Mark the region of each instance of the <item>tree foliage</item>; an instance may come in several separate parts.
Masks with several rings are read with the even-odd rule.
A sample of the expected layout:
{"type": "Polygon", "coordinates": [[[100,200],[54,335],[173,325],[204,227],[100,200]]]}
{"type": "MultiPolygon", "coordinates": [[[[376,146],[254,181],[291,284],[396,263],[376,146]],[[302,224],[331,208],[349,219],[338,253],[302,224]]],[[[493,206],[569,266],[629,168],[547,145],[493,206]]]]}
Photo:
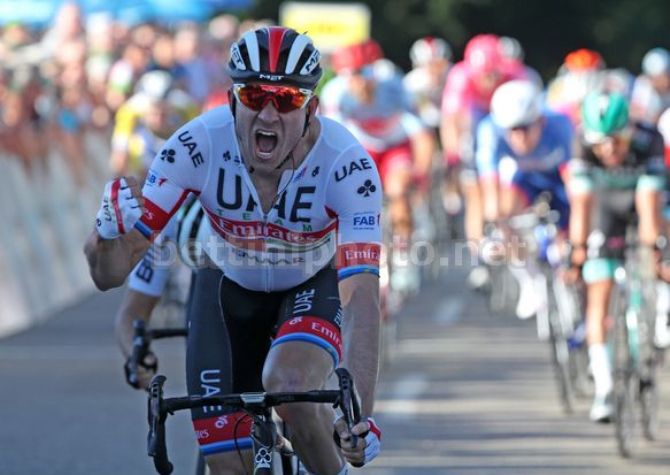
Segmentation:
{"type": "MultiPolygon", "coordinates": [[[[557,2],[537,0],[361,0],[372,10],[372,34],[381,44],[388,57],[404,68],[409,66],[408,51],[413,41],[422,36],[431,35],[444,37],[454,48],[456,59],[460,59],[463,47],[470,37],[478,33],[489,32],[516,37],[525,48],[527,62],[537,68],[546,79],[553,75],[567,52],[582,47],[594,48],[603,55],[608,65],[614,67],[625,67],[634,72],[639,71],[641,58],[648,49],[655,46],[670,46],[670,39],[665,26],[670,16],[670,2],[663,0],[562,0],[557,2]]],[[[256,0],[255,5],[250,12],[251,16],[277,19],[279,2],[275,0],[256,0]]],[[[319,0],[301,0],[309,2],[319,2],[319,0]]]]}

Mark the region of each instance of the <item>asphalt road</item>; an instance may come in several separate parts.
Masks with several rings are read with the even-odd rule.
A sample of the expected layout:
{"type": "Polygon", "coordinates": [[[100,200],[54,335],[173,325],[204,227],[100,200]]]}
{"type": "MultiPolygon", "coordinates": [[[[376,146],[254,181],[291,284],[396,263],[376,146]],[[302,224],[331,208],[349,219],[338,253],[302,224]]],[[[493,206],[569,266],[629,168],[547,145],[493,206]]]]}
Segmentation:
{"type": "MultiPolygon", "coordinates": [[[[561,412],[549,364],[548,346],[536,340],[532,323],[518,321],[511,316],[490,316],[481,297],[464,289],[464,270],[449,270],[439,282],[428,287],[407,306],[400,322],[400,338],[392,363],[384,368],[378,392],[377,417],[383,431],[383,454],[361,474],[446,474],[667,475],[670,471],[670,370],[662,372],[662,408],[664,421],[658,442],[640,442],[635,459],[623,460],[617,455],[612,426],[591,424],[586,418],[590,400],[581,401],[576,414],[568,417],[561,412]]],[[[121,361],[112,336],[112,319],[122,293],[115,291],[93,296],[24,334],[0,341],[0,475],[48,474],[53,475],[153,474],[150,460],[145,456],[146,422],[144,394],[128,389],[122,377],[121,361]]],[[[196,451],[188,415],[180,412],[169,420],[168,435],[172,458],[178,474],[191,473],[196,451]]],[[[167,393],[171,396],[184,394],[183,342],[157,342],[162,373],[168,375],[167,393]]]]}

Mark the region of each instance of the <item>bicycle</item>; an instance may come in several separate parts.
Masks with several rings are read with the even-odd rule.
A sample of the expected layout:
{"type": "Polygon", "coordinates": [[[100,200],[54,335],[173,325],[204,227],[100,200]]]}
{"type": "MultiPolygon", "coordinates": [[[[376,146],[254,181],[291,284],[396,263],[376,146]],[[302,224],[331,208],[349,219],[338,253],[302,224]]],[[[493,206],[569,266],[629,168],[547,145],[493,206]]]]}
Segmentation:
{"type": "MultiPolygon", "coordinates": [[[[346,369],[339,367],[336,371],[340,388],[336,390],[316,390],[304,392],[290,392],[276,393],[254,392],[207,397],[195,396],[163,398],[163,386],[166,380],[164,375],[156,375],[152,380],[149,392],[148,409],[149,432],[147,446],[148,455],[154,459],[154,466],[160,475],[172,474],[173,466],[168,457],[166,445],[166,434],[165,423],[168,415],[180,410],[216,405],[235,410],[245,411],[252,419],[251,433],[253,452],[254,475],[270,475],[274,473],[275,463],[273,457],[274,452],[292,453],[290,442],[283,440],[281,446],[277,443],[278,433],[276,424],[272,417],[272,408],[281,404],[306,402],[317,403],[330,403],[341,409],[345,421],[351,429],[360,419],[360,408],[351,375],[346,369]]],[[[283,469],[292,472],[292,468],[282,463],[283,469]]],[[[352,443],[356,445],[355,435],[352,443]]]]}
{"type": "Polygon", "coordinates": [[[615,430],[618,451],[623,458],[632,457],[634,449],[635,429],[637,424],[636,403],[639,403],[641,423],[644,437],[650,441],[656,439],[659,422],[659,396],[656,375],[663,358],[663,351],[654,346],[655,312],[655,275],[641,271],[639,267],[652,263],[652,248],[638,246],[635,242],[636,226],[629,226],[626,233],[625,256],[624,262],[615,270],[615,284],[610,305],[611,313],[614,317],[614,327],[613,331],[615,430]]]}
{"type": "MultiPolygon", "coordinates": [[[[134,334],[133,339],[133,347],[131,355],[126,363],[127,379],[128,383],[135,387],[139,380],[137,373],[139,365],[150,352],[150,345],[153,340],[175,337],[186,337],[188,334],[188,328],[173,328],[155,329],[147,330],[145,321],[137,318],[133,323],[134,334]]],[[[202,454],[198,449],[198,453],[194,475],[204,475],[208,473],[206,463],[202,454]]]]}
{"type": "Polygon", "coordinates": [[[581,299],[575,288],[566,285],[558,275],[560,269],[563,264],[557,243],[558,229],[556,225],[560,217],[558,212],[550,209],[550,195],[542,195],[528,213],[509,218],[509,226],[526,237],[525,242],[529,243],[529,255],[535,259],[541,271],[536,282],[541,285],[537,288],[544,303],[537,312],[536,319],[537,334],[539,339],[550,343],[551,360],[554,374],[557,384],[561,405],[565,413],[574,413],[575,398],[586,393],[585,387],[588,380],[588,361],[581,299]]]}
{"type": "MultiPolygon", "coordinates": [[[[489,295],[487,300],[489,311],[493,314],[508,313],[513,311],[518,295],[517,285],[504,262],[494,262],[490,259],[485,259],[485,264],[488,270],[489,278],[489,284],[482,289],[489,295]]],[[[503,231],[493,223],[487,223],[484,228],[484,234],[487,239],[502,243],[504,239],[503,231]]]]}

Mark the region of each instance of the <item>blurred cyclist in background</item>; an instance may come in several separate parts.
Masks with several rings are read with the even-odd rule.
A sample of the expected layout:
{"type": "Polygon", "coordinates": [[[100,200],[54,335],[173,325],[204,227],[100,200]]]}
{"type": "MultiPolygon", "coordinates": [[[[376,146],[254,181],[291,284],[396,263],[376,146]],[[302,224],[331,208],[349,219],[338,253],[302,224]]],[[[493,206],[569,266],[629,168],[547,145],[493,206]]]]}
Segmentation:
{"type": "MultiPolygon", "coordinates": [[[[571,156],[573,137],[573,128],[567,116],[543,109],[542,92],[533,81],[525,80],[514,80],[501,85],[494,93],[491,105],[491,114],[480,123],[477,132],[477,146],[476,159],[484,200],[484,215],[486,220],[494,223],[522,212],[536,200],[540,194],[547,191],[551,193],[550,207],[560,213],[559,228],[566,231],[569,217],[569,205],[563,179],[564,170],[571,156]]],[[[542,303],[534,283],[539,270],[532,267],[532,258],[527,266],[508,266],[520,285],[520,292],[516,312],[518,317],[524,319],[532,317],[542,303]]]]}
{"type": "Polygon", "coordinates": [[[559,70],[556,78],[549,83],[547,90],[547,104],[551,108],[569,116],[574,124],[579,125],[581,118],[580,109],[582,102],[588,93],[600,89],[602,85],[602,80],[605,63],[602,57],[598,52],[584,48],[580,48],[567,54],[559,70]]]}
{"type": "Polygon", "coordinates": [[[645,122],[651,125],[656,125],[660,116],[670,105],[670,52],[664,48],[652,48],[642,59],[642,74],[635,79],[631,101],[631,117],[637,120],[645,122]]]}
{"type": "MultiPolygon", "coordinates": [[[[594,421],[605,422],[611,420],[613,413],[612,391],[613,387],[611,363],[607,348],[607,328],[606,321],[615,268],[624,256],[626,228],[636,222],[640,246],[656,249],[660,242],[658,238],[662,231],[660,204],[665,175],[663,160],[663,139],[655,128],[629,120],[629,105],[625,97],[618,93],[592,93],[585,98],[582,108],[583,142],[570,166],[569,193],[571,209],[570,224],[571,262],[574,269],[581,269],[587,289],[586,321],[590,363],[595,385],[595,396],[589,417],[594,421]]],[[[641,262],[641,272],[648,272],[652,262],[641,262]]]]}
{"type": "MultiPolygon", "coordinates": [[[[375,40],[368,40],[362,43],[349,46],[335,52],[332,57],[332,65],[337,74],[322,90],[322,113],[343,122],[361,143],[376,163],[381,176],[385,196],[388,200],[391,221],[394,237],[394,257],[398,258],[392,276],[392,286],[406,290],[416,290],[419,284],[417,271],[408,261],[407,257],[413,229],[412,212],[410,202],[412,186],[418,188],[422,194],[427,191],[435,139],[412,111],[412,102],[403,85],[402,76],[396,66],[384,58],[381,48],[375,40]]],[[[343,170],[338,173],[341,180],[356,169],[343,170]]]]}
{"type": "Polygon", "coordinates": [[[522,63],[526,71],[527,78],[541,88],[543,87],[543,82],[538,72],[532,67],[524,63],[525,57],[525,52],[520,42],[515,38],[507,36],[501,36],[499,42],[502,55],[504,59],[513,63],[522,63]]]}
{"type": "MultiPolygon", "coordinates": [[[[527,72],[522,62],[507,60],[503,57],[499,36],[491,34],[481,34],[472,38],[466,46],[463,60],[452,67],[447,79],[442,98],[441,142],[444,149],[444,158],[448,167],[461,167],[460,179],[465,201],[465,232],[468,239],[478,243],[482,237],[483,228],[482,201],[474,159],[475,147],[475,133],[478,123],[489,111],[491,98],[496,88],[509,80],[526,78],[527,72]]],[[[478,265],[472,271],[469,277],[470,284],[476,288],[483,286],[488,280],[486,268],[478,265]]]]}
{"type": "Polygon", "coordinates": [[[632,87],[633,77],[628,71],[622,68],[606,69],[606,64],[598,51],[582,48],[567,54],[556,78],[551,81],[547,89],[547,104],[551,108],[569,116],[575,126],[579,126],[581,119],[581,106],[584,99],[589,93],[600,91],[616,92],[629,99],[632,87]]]}
{"type": "Polygon", "coordinates": [[[452,48],[444,39],[430,36],[417,40],[410,49],[410,56],[413,69],[404,76],[403,84],[410,95],[415,108],[423,122],[432,129],[439,130],[440,120],[440,102],[452,58],[452,48]]]}

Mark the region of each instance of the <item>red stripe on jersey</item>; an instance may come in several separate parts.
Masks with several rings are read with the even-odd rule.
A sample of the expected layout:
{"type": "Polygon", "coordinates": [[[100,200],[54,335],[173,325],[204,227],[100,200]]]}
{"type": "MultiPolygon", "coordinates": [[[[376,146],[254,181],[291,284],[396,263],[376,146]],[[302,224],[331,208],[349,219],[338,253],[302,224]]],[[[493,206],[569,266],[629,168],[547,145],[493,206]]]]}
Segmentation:
{"type": "Polygon", "coordinates": [[[269,51],[269,64],[270,72],[275,73],[278,61],[282,42],[287,29],[283,27],[268,27],[269,35],[269,43],[268,47],[269,51]]]}
{"type": "Polygon", "coordinates": [[[122,214],[119,206],[118,199],[118,194],[121,184],[121,179],[117,179],[112,183],[111,192],[111,200],[116,218],[118,227],[120,234],[125,234],[125,227],[124,227],[122,214]]]}
{"type": "Polygon", "coordinates": [[[191,190],[185,190],[177,201],[172,210],[168,211],[163,210],[160,206],[145,197],[144,206],[144,212],[140,220],[144,224],[157,233],[163,230],[169,220],[181,206],[189,193],[194,192],[191,190]]]}
{"type": "Polygon", "coordinates": [[[328,216],[332,218],[337,218],[338,216],[336,212],[327,206],[325,206],[325,209],[328,216]]]}
{"type": "Polygon", "coordinates": [[[338,246],[336,265],[338,269],[348,267],[362,265],[369,265],[379,267],[381,248],[379,244],[371,243],[349,243],[338,246]]]}
{"type": "Polygon", "coordinates": [[[321,318],[306,316],[297,316],[282,324],[276,336],[276,340],[287,335],[298,333],[303,333],[313,335],[324,340],[334,347],[338,353],[340,360],[342,356],[342,346],[341,333],[339,328],[333,324],[321,318]]]}
{"type": "Polygon", "coordinates": [[[249,437],[251,432],[251,428],[252,418],[242,411],[210,418],[193,420],[193,424],[199,444],[204,445],[218,442],[222,442],[249,437]]]}

